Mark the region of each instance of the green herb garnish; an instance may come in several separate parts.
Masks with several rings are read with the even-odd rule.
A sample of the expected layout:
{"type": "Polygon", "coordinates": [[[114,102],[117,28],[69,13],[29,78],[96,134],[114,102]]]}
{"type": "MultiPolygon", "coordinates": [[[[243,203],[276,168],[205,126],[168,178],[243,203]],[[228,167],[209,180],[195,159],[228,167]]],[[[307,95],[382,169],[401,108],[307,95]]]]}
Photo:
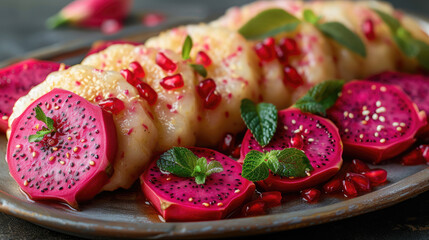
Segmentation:
{"type": "Polygon", "coordinates": [[[289,32],[294,31],[300,22],[300,20],[291,14],[287,12],[282,9],[275,9],[269,9],[261,12],[251,19],[238,30],[240,34],[247,39],[252,40],[263,39],[277,34],[283,32],[289,32]]]}
{"type": "Polygon", "coordinates": [[[200,75],[205,78],[207,75],[207,71],[203,65],[199,64],[189,64],[194,70],[195,71],[200,75]]]}
{"type": "Polygon", "coordinates": [[[46,124],[46,128],[45,126],[40,130],[35,133],[37,134],[31,135],[28,138],[29,143],[30,142],[39,142],[43,139],[45,135],[55,132],[56,130],[54,126],[54,122],[52,118],[47,117],[43,111],[40,107],[41,106],[36,106],[34,109],[36,114],[35,118],[46,124]]]}
{"type": "Polygon", "coordinates": [[[300,177],[305,177],[310,175],[310,171],[314,170],[310,163],[309,159],[307,157],[302,151],[295,148],[287,148],[283,150],[272,150],[272,151],[263,153],[255,150],[252,150],[246,154],[243,165],[242,176],[251,181],[261,181],[269,177],[269,169],[273,173],[285,177],[293,178],[300,177]]]}
{"type": "Polygon", "coordinates": [[[189,59],[190,57],[190,53],[193,46],[193,42],[190,36],[188,34],[187,37],[186,37],[182,47],[182,59],[185,60],[189,59]]]}
{"type": "Polygon", "coordinates": [[[204,184],[207,176],[208,176],[214,173],[218,173],[223,171],[222,165],[217,161],[211,161],[207,164],[207,159],[203,157],[199,158],[190,150],[186,148],[182,147],[173,147],[161,155],[157,162],[157,166],[161,171],[170,173],[180,177],[194,177],[197,184],[204,184]]]}
{"type": "Polygon", "coordinates": [[[408,57],[412,58],[416,58],[420,65],[424,67],[425,69],[429,70],[429,46],[428,44],[413,37],[411,33],[407,30],[401,26],[401,24],[397,19],[386,13],[377,9],[373,9],[378,15],[388,26],[395,42],[401,51],[408,57]]]}
{"type": "Polygon", "coordinates": [[[302,111],[320,115],[325,116],[326,114],[326,110],[330,108],[333,104],[334,105],[340,93],[345,82],[344,80],[330,80],[318,84],[310,89],[304,96],[295,103],[294,107],[298,108],[302,111]]]}
{"type": "Polygon", "coordinates": [[[277,111],[276,107],[272,104],[268,103],[260,103],[256,105],[255,103],[248,99],[243,99],[240,108],[241,112],[241,116],[245,123],[248,128],[261,146],[266,146],[271,140],[275,133],[277,126],[277,111]]]}

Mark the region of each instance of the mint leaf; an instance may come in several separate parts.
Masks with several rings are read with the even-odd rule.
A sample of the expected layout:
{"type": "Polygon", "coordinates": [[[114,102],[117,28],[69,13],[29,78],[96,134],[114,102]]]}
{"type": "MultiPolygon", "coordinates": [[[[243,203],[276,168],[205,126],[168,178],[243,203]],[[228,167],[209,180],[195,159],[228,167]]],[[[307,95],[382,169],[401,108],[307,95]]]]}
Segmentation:
{"type": "Polygon", "coordinates": [[[279,167],[275,171],[271,169],[273,173],[285,177],[293,178],[300,177],[305,177],[309,176],[310,171],[314,170],[310,163],[309,159],[307,157],[304,152],[295,148],[288,148],[280,151],[276,151],[274,156],[271,158],[277,158],[279,163],[279,167]]]}
{"type": "Polygon", "coordinates": [[[190,150],[186,148],[182,147],[173,147],[161,155],[157,162],[157,166],[161,171],[170,173],[180,177],[194,177],[197,184],[204,184],[207,176],[208,176],[214,173],[222,172],[223,168],[221,164],[217,161],[211,161],[207,165],[207,159],[203,157],[199,158],[190,150]]]}
{"type": "Polygon", "coordinates": [[[193,46],[193,43],[191,38],[188,34],[187,37],[186,37],[182,47],[182,59],[185,60],[189,59],[190,57],[190,53],[193,46]]]}
{"type": "Polygon", "coordinates": [[[260,181],[265,179],[268,178],[269,174],[269,169],[265,160],[265,154],[261,152],[255,150],[251,150],[250,152],[246,154],[242,168],[242,177],[254,182],[256,181],[260,181]]]}
{"type": "Polygon", "coordinates": [[[29,136],[28,139],[29,142],[39,142],[43,140],[44,136],[52,132],[51,130],[39,130],[41,131],[37,131],[36,134],[32,135],[29,136]]]}
{"type": "Polygon", "coordinates": [[[287,12],[282,9],[273,8],[261,12],[257,15],[251,19],[239,29],[239,33],[247,39],[252,40],[262,39],[267,37],[272,36],[281,32],[289,32],[294,30],[300,22],[300,20],[291,14],[287,12]]]}
{"type": "Polygon", "coordinates": [[[303,17],[305,21],[313,24],[317,24],[321,18],[321,17],[316,15],[313,11],[309,9],[305,9],[303,13],[303,17]]]}
{"type": "Polygon", "coordinates": [[[375,9],[373,9],[378,15],[389,27],[393,38],[395,42],[402,52],[408,57],[412,58],[416,58],[420,65],[424,67],[427,70],[429,70],[429,45],[421,41],[414,38],[411,33],[401,26],[401,23],[397,19],[390,15],[382,11],[375,9]]]}
{"type": "Polygon", "coordinates": [[[304,152],[295,148],[287,148],[282,150],[273,150],[269,152],[263,153],[252,149],[245,157],[242,170],[242,176],[251,181],[261,181],[269,177],[269,171],[280,176],[292,178],[309,176],[310,172],[314,170],[304,152]]]}
{"type": "Polygon", "coordinates": [[[260,103],[257,105],[248,99],[243,99],[240,108],[241,112],[241,116],[248,128],[252,133],[255,138],[261,146],[266,146],[271,140],[275,133],[277,126],[277,111],[276,107],[272,104],[268,103],[260,103]]]}
{"type": "Polygon", "coordinates": [[[350,50],[363,57],[366,57],[366,49],[364,44],[358,35],[350,30],[340,22],[328,22],[324,23],[315,25],[326,37],[329,37],[350,50]]]}
{"type": "Polygon", "coordinates": [[[163,171],[168,172],[180,177],[191,177],[196,165],[196,163],[198,158],[193,152],[186,148],[180,147],[175,147],[170,149],[161,155],[157,162],[157,167],[163,171]]]}
{"type": "Polygon", "coordinates": [[[344,80],[330,80],[318,84],[313,87],[308,91],[306,95],[305,95],[295,103],[294,107],[298,108],[302,111],[320,115],[325,116],[326,114],[326,110],[330,108],[331,106],[335,104],[339,94],[342,90],[342,88],[345,82],[344,80]]]}
{"type": "Polygon", "coordinates": [[[396,31],[400,26],[400,22],[396,19],[388,14],[382,11],[375,9],[373,9],[382,20],[387,24],[391,31],[392,32],[396,32],[396,31]]]}
{"type": "Polygon", "coordinates": [[[200,75],[205,78],[207,75],[207,71],[203,65],[199,64],[189,64],[194,70],[195,71],[200,75]]]}

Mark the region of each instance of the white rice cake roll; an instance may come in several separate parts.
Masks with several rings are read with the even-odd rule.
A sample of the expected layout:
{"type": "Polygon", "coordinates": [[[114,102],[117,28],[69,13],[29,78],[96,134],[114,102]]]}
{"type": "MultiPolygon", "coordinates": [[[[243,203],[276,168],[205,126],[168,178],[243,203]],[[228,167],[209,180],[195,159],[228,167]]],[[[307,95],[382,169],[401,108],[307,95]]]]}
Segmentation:
{"type": "MultiPolygon", "coordinates": [[[[223,138],[226,133],[236,133],[244,130],[245,126],[240,113],[241,100],[246,98],[257,102],[259,91],[258,81],[259,77],[259,70],[256,56],[246,40],[242,36],[235,32],[221,27],[214,27],[203,24],[198,25],[193,25],[183,26],[166,31],[155,37],[149,39],[145,44],[146,46],[164,49],[170,49],[177,53],[181,53],[183,44],[188,34],[193,39],[193,47],[190,54],[191,62],[194,62],[196,56],[199,51],[203,51],[208,55],[212,62],[206,69],[208,74],[207,77],[213,79],[216,84],[216,91],[221,97],[220,105],[213,109],[206,109],[203,105],[203,99],[199,98],[199,107],[197,119],[199,127],[197,134],[197,145],[202,146],[214,146],[223,138]]],[[[200,76],[198,76],[199,81],[205,80],[200,76]]]]}
{"type": "Polygon", "coordinates": [[[145,77],[142,80],[150,85],[158,94],[158,98],[156,102],[152,107],[154,117],[153,119],[158,129],[158,134],[159,138],[157,142],[156,151],[161,152],[165,151],[175,146],[193,146],[195,143],[197,127],[197,102],[195,88],[196,81],[193,70],[183,61],[179,55],[170,50],[163,50],[145,47],[144,45],[136,46],[125,44],[115,44],[100,52],[86,57],[81,64],[93,66],[98,69],[119,71],[123,69],[128,69],[131,62],[137,61],[142,67],[145,73],[145,77]],[[179,73],[182,75],[184,86],[178,89],[168,90],[161,86],[160,82],[165,77],[176,74],[179,73]],[[177,64],[177,69],[174,73],[165,71],[155,62],[156,56],[159,52],[163,53],[169,58],[177,64]]]}
{"type": "Polygon", "coordinates": [[[122,112],[113,115],[114,122],[116,127],[118,148],[113,167],[114,172],[109,182],[102,189],[111,191],[120,188],[129,188],[138,178],[150,161],[156,144],[155,140],[158,136],[158,132],[150,115],[150,109],[148,105],[139,95],[135,88],[128,83],[119,73],[112,71],[101,71],[89,66],[76,65],[66,70],[51,73],[44,82],[34,87],[27,95],[20,98],[14,106],[12,115],[9,120],[9,125],[34,101],[43,95],[55,88],[65,89],[75,93],[95,104],[100,100],[112,97],[116,97],[124,102],[125,108],[122,112]]]}

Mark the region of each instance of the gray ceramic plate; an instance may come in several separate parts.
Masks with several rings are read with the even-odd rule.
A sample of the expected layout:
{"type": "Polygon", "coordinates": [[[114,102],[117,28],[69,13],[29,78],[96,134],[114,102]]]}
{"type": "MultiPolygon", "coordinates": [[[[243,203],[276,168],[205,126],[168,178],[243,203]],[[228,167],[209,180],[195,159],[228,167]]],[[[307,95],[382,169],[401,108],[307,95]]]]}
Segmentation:
{"type": "MultiPolygon", "coordinates": [[[[0,211],[26,220],[50,229],[74,235],[87,237],[132,238],[162,238],[166,239],[179,238],[213,238],[229,236],[247,235],[292,229],[343,219],[390,206],[419,194],[429,189],[429,169],[426,165],[412,166],[402,166],[396,163],[392,163],[380,166],[388,171],[388,183],[377,188],[372,192],[353,199],[347,199],[331,197],[322,199],[321,203],[313,204],[308,204],[297,198],[290,198],[281,206],[272,209],[268,215],[258,217],[238,218],[206,222],[196,222],[166,223],[159,217],[154,209],[146,203],[144,197],[140,192],[137,184],[130,190],[121,190],[110,193],[102,193],[92,200],[82,205],[80,211],[72,210],[62,205],[45,204],[31,201],[20,191],[18,186],[9,174],[7,164],[4,159],[7,141],[4,135],[0,135],[0,187],[0,211]]],[[[71,64],[79,62],[92,40],[88,40],[77,43],[43,49],[22,57],[23,58],[33,57],[43,59],[62,61],[71,64]]],[[[128,40],[143,41],[152,33],[129,35],[128,40]]],[[[9,64],[20,59],[13,59],[0,65],[9,64]]],[[[423,22],[426,31],[429,25],[423,22]]],[[[134,28],[128,32],[135,32],[134,28]]]]}

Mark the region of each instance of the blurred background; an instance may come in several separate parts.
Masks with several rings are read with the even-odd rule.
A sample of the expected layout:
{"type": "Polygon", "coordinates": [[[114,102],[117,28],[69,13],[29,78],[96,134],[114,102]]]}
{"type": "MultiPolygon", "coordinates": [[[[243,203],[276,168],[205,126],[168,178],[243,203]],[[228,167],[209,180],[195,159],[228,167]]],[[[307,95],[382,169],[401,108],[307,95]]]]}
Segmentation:
{"type": "MultiPolygon", "coordinates": [[[[93,42],[99,39],[113,39],[146,31],[154,32],[180,24],[213,20],[224,13],[226,9],[232,6],[241,5],[252,1],[250,0],[171,0],[135,0],[133,6],[130,17],[126,19],[122,28],[115,33],[106,34],[99,29],[90,30],[86,29],[64,28],[49,30],[45,25],[45,20],[57,13],[63,7],[68,4],[71,0],[39,0],[35,1],[23,0],[0,0],[0,61],[23,56],[29,52],[37,49],[49,47],[61,47],[65,44],[80,45],[89,45],[93,42]],[[152,13],[160,14],[165,18],[158,25],[150,27],[144,21],[144,17],[152,13]]],[[[421,16],[427,16],[429,19],[429,0],[387,0],[396,7],[421,16]]]]}

